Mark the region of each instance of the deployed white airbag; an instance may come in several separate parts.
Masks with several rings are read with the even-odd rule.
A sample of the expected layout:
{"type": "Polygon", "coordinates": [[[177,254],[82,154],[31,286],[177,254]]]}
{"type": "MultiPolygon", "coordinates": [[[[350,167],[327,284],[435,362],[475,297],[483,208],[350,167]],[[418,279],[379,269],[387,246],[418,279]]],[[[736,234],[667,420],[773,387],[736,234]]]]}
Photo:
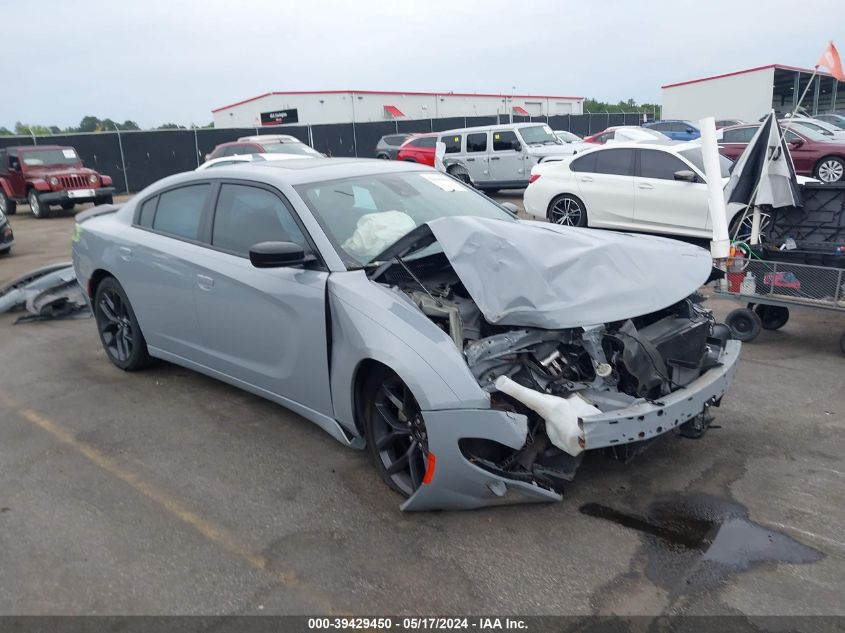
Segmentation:
{"type": "Polygon", "coordinates": [[[601,411],[588,403],[577,394],[564,398],[542,393],[518,384],[506,376],[499,376],[494,383],[498,390],[513,397],[542,417],[546,424],[546,433],[553,444],[570,455],[576,456],[583,451],[581,443],[584,438],[583,430],[578,426],[578,419],[601,413],[601,411]]]}
{"type": "Polygon", "coordinates": [[[359,218],[355,231],[341,246],[349,254],[367,261],[379,253],[415,228],[416,224],[410,216],[403,212],[393,210],[366,214],[359,218]]]}

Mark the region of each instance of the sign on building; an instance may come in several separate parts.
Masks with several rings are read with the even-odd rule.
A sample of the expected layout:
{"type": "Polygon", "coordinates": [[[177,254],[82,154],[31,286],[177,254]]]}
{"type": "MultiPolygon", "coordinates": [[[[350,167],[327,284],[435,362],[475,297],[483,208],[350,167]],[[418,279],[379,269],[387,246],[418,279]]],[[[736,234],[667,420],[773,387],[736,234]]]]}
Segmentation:
{"type": "Polygon", "coordinates": [[[269,111],[260,113],[262,127],[263,126],[272,125],[278,125],[298,122],[298,111],[295,107],[291,109],[269,111]]]}

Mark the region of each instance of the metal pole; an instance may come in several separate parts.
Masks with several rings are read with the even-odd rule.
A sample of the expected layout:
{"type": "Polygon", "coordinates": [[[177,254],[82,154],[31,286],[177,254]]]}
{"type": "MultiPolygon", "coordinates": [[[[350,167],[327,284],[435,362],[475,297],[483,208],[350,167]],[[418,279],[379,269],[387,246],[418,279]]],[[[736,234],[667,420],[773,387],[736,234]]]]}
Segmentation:
{"type": "Polygon", "coordinates": [[[356,135],[355,106],[354,102],[355,98],[355,94],[351,92],[352,114],[352,122],[353,144],[353,148],[357,158],[357,140],[356,135]]]}
{"type": "Polygon", "coordinates": [[[509,113],[510,114],[509,121],[512,125],[513,121],[514,100],[515,96],[515,86],[512,86],[512,96],[511,94],[509,113]]]}
{"type": "Polygon", "coordinates": [[[195,149],[197,165],[199,168],[200,162],[200,154],[198,144],[197,126],[194,126],[195,149]]]}
{"type": "Polygon", "coordinates": [[[122,170],[124,175],[125,188],[125,192],[129,194],[129,187],[128,178],[122,141],[119,128],[115,122],[114,125],[115,128],[119,145],[119,149],[121,157],[122,170]]]}

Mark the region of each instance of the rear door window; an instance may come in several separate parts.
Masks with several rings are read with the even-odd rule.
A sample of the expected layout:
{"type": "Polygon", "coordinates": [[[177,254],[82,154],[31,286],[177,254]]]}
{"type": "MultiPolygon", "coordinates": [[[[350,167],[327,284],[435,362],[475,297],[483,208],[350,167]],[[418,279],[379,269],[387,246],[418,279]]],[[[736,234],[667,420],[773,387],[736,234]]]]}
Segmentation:
{"type": "Polygon", "coordinates": [[[203,213],[211,188],[209,183],[181,187],[160,194],[152,226],[153,230],[170,235],[195,241],[199,239],[200,227],[203,213]]]}
{"type": "Polygon", "coordinates": [[[596,152],[596,163],[595,172],[598,173],[612,175],[633,176],[633,159],[634,153],[632,149],[610,149],[596,152]]]}
{"type": "Polygon", "coordinates": [[[596,157],[599,152],[592,152],[572,161],[570,165],[570,170],[577,172],[582,172],[591,173],[595,172],[596,164],[596,157]]]}
{"type": "Polygon", "coordinates": [[[158,200],[158,197],[154,197],[142,203],[138,219],[138,224],[143,227],[150,228],[152,227],[154,217],[158,200]]]}
{"type": "Polygon", "coordinates": [[[468,134],[466,140],[467,148],[467,152],[487,152],[487,132],[482,132],[480,133],[476,133],[468,134]]]}

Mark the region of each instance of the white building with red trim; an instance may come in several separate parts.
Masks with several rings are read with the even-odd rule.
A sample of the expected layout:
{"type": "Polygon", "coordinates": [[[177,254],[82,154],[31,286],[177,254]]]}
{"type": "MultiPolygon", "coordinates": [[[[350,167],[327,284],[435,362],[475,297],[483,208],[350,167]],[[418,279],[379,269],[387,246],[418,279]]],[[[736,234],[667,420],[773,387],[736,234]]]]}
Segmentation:
{"type": "Polygon", "coordinates": [[[395,92],[360,90],[328,90],[324,91],[297,91],[271,92],[212,110],[214,126],[218,128],[252,127],[290,123],[308,124],[353,123],[418,119],[504,115],[539,117],[582,113],[584,98],[575,96],[465,93],[395,92]]]}
{"type": "MultiPolygon", "coordinates": [[[[772,64],[723,74],[669,84],[662,86],[662,119],[683,119],[696,121],[707,116],[713,116],[719,119],[740,119],[748,121],[756,121],[772,109],[784,114],[793,110],[813,75],[813,70],[776,64],[772,64]]],[[[811,114],[815,114],[845,109],[845,82],[839,82],[828,73],[818,72],[801,105],[811,114]]]]}

